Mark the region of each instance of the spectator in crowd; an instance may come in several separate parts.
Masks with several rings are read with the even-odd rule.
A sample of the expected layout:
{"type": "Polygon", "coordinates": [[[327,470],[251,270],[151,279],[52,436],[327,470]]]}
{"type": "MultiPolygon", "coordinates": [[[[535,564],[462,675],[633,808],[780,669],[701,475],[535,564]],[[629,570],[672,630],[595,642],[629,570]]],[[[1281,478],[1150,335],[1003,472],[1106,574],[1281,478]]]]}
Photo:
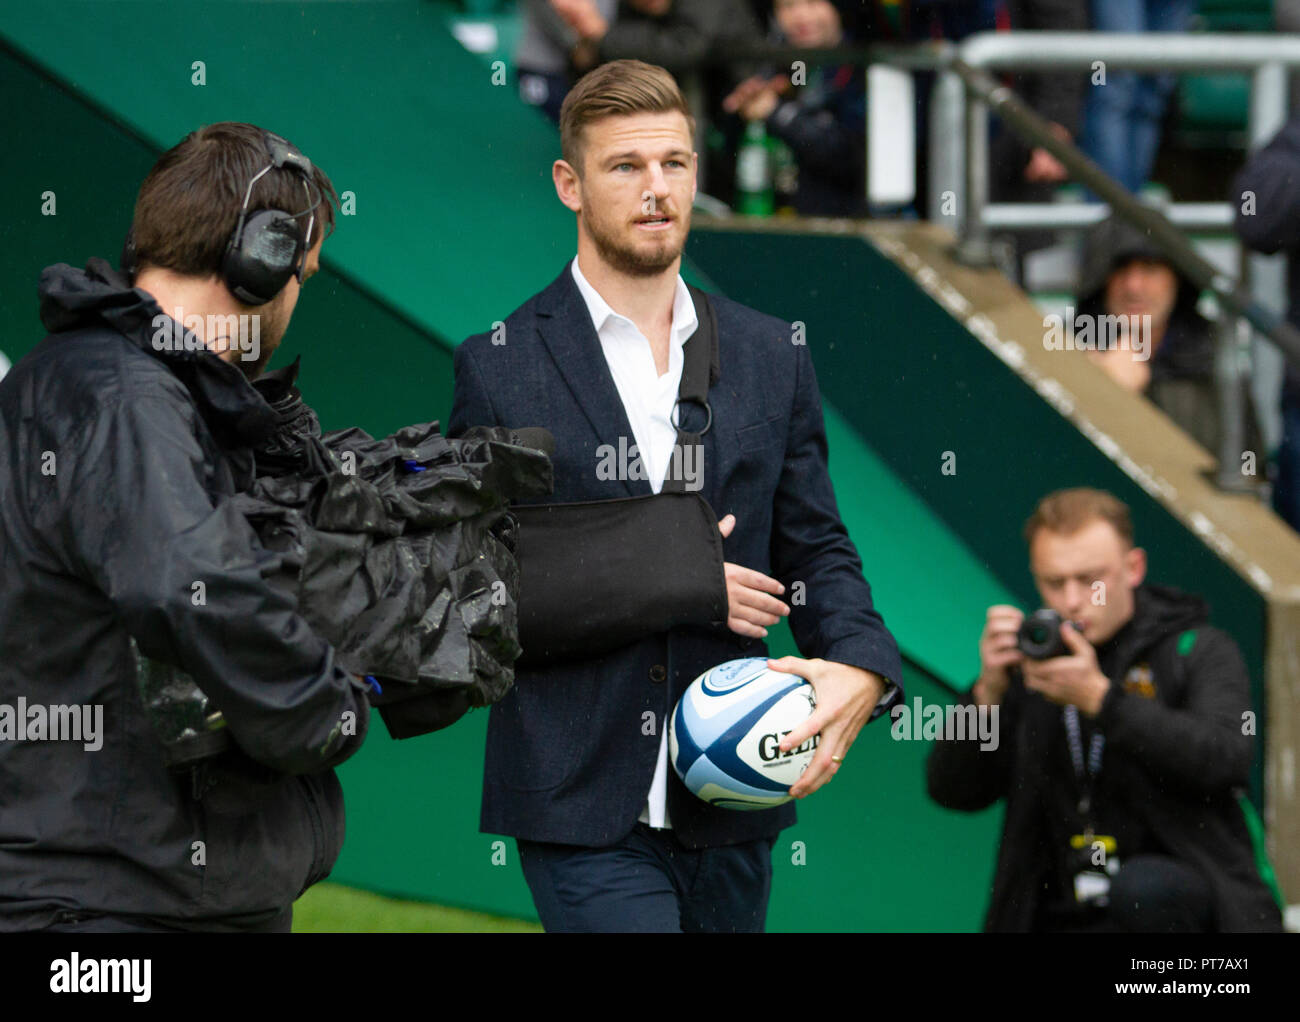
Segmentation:
{"type": "MultiPolygon", "coordinates": [[[[723,107],[727,113],[738,113],[746,122],[763,121],[769,135],[779,138],[792,151],[797,178],[793,189],[795,210],[802,215],[859,216],[866,213],[865,174],[866,119],[865,72],[859,65],[809,66],[805,83],[792,85],[789,74],[774,76],[757,75],[745,80],[724,100],[723,107]]],[[[830,0],[775,0],[773,11],[780,44],[813,49],[841,46],[848,42],[838,6],[830,0]]]]}
{"type": "Polygon", "coordinates": [[[1073,488],[1046,496],[1025,526],[1031,569],[1042,601],[1068,623],[1051,627],[1065,652],[1038,648],[1032,660],[1017,640],[1024,613],[1014,606],[990,606],[979,643],[980,675],[961,703],[991,716],[997,743],[962,740],[951,734],[934,743],[926,766],[930,797],[947,808],[973,812],[1007,800],[986,931],[1190,932],[1281,931],[1281,916],[1268,860],[1250,837],[1257,818],[1244,794],[1254,750],[1253,732],[1242,725],[1251,704],[1247,671],[1233,638],[1208,624],[1207,606],[1200,597],[1145,583],[1146,554],[1136,546],[1128,507],[1107,492],[1073,488]]]}
{"type": "MultiPolygon", "coordinates": [[[[525,102],[538,107],[553,121],[558,123],[560,107],[573,81],[574,72],[571,62],[571,55],[580,42],[578,33],[555,8],[549,0],[523,0],[521,7],[521,33],[515,49],[514,60],[518,78],[520,95],[525,102]]],[[[590,0],[588,6],[592,17],[601,19],[605,25],[613,21],[618,0],[590,0]]]]}
{"type": "MultiPolygon", "coordinates": [[[[1254,153],[1235,178],[1229,200],[1236,209],[1236,230],[1245,245],[1259,252],[1273,254],[1284,250],[1288,255],[1289,297],[1288,320],[1300,327],[1300,113],[1295,114],[1271,141],[1254,153]]],[[[1281,400],[1283,439],[1278,455],[1273,497],[1275,510],[1294,528],[1300,530],[1300,368],[1288,360],[1281,400]]]]}
{"type": "MultiPolygon", "coordinates": [[[[1055,189],[1068,180],[1066,168],[1044,148],[1027,141],[994,117],[989,153],[990,167],[989,191],[992,202],[1049,202],[1055,189]]],[[[1045,73],[1014,73],[1009,80],[1010,87],[1037,113],[1051,123],[1053,132],[1064,141],[1075,141],[1082,129],[1087,76],[1076,71],[1045,73]]],[[[995,31],[1088,31],[1087,5],[1075,0],[998,0],[993,5],[995,31]]],[[[1055,233],[1050,231],[1018,232],[1014,237],[1017,259],[1055,242],[1055,233]]],[[[1023,267],[1017,273],[1024,280],[1023,267]]]]}
{"type": "MultiPolygon", "coordinates": [[[[1088,29],[1087,5],[1070,0],[902,0],[894,5],[870,1],[871,12],[864,16],[859,5],[846,6],[845,15],[868,28],[857,37],[891,44],[943,39],[958,42],[977,32],[1023,30],[1084,31],[1088,29]]],[[[1049,202],[1052,191],[1068,179],[1064,166],[1044,148],[1032,145],[993,118],[989,151],[990,197],[995,202],[1049,202]]],[[[1001,76],[1027,105],[1054,124],[1054,130],[1063,140],[1074,141],[1082,130],[1085,76],[1077,72],[1014,72],[1001,76]]],[[[927,138],[930,97],[934,75],[924,72],[916,74],[917,207],[930,208],[927,138]]],[[[1012,239],[1020,256],[1051,243],[1051,233],[1021,231],[1012,239]]]]}
{"type": "MultiPolygon", "coordinates": [[[[1152,75],[1106,68],[1104,81],[1093,84],[1087,105],[1084,149],[1098,166],[1132,193],[1138,193],[1151,174],[1157,154],[1164,111],[1177,79],[1171,74],[1152,75]]],[[[1181,33],[1187,31],[1195,8],[1195,0],[1092,0],[1093,28],[1100,32],[1158,32],[1181,33]]]]}
{"type": "Polygon", "coordinates": [[[550,0],[551,5],[580,38],[571,55],[578,72],[615,59],[637,59],[664,67],[675,76],[690,106],[696,125],[695,147],[699,157],[699,176],[703,190],[724,201],[730,201],[735,152],[740,132],[739,120],[719,124],[713,114],[721,109],[721,99],[754,70],[752,61],[724,67],[713,63],[718,51],[735,44],[761,43],[763,34],[747,0],[620,0],[614,20],[601,17],[593,0],[550,0]],[[710,144],[708,128],[711,123],[722,135],[716,144],[710,144]]]}
{"type": "Polygon", "coordinates": [[[617,59],[639,59],[662,66],[676,75],[697,70],[707,62],[713,49],[729,42],[753,42],[762,38],[759,25],[745,0],[620,0],[615,20],[602,15],[595,0],[550,0],[551,6],[569,25],[578,36],[588,58],[576,60],[581,69],[617,59]]]}
{"type": "MultiPolygon", "coordinates": [[[[1146,397],[1211,453],[1219,453],[1221,421],[1215,378],[1215,345],[1212,325],[1197,309],[1198,289],[1146,235],[1113,216],[1090,232],[1085,247],[1074,325],[1075,339],[1110,377],[1129,391],[1146,397]]],[[[1252,402],[1243,383],[1243,442],[1262,464],[1261,440],[1252,402]]]]}

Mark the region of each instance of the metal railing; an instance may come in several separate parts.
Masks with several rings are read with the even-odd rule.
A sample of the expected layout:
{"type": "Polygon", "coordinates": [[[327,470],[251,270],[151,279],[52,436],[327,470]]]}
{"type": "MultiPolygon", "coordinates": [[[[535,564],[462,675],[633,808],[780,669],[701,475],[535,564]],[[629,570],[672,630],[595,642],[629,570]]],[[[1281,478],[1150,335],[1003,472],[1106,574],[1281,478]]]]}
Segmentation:
{"type": "MultiPolygon", "coordinates": [[[[969,158],[987,150],[989,103],[967,87],[957,63],[973,70],[1063,71],[1095,72],[1099,61],[1106,72],[1121,70],[1156,72],[1232,70],[1251,72],[1250,144],[1253,148],[1281,129],[1287,114],[1287,71],[1300,65],[1300,37],[1234,33],[1200,34],[1147,33],[990,32],[977,34],[959,44],[947,44],[942,61],[948,68],[937,81],[931,104],[931,182],[951,190],[955,181],[965,186],[956,198],[964,214],[960,229],[971,255],[990,226],[1009,224],[1027,229],[1077,226],[1071,220],[1086,203],[1055,204],[1030,212],[1011,204],[989,205],[987,159],[969,158]]],[[[1217,215],[1206,221],[1195,221],[1186,212],[1176,218],[1189,229],[1221,227],[1217,215]]],[[[932,193],[930,217],[940,221],[945,219],[932,193]]]]}
{"type": "MultiPolygon", "coordinates": [[[[1283,356],[1300,366],[1300,333],[1262,300],[1282,295],[1280,262],[1238,251],[1239,280],[1233,281],[1198,254],[1181,230],[1230,230],[1236,215],[1230,203],[1176,203],[1166,206],[1166,214],[1138,200],[1107,175],[989,73],[991,69],[1029,71],[1164,71],[1249,70],[1252,77],[1249,131],[1252,147],[1270,138],[1286,122],[1288,71],[1300,65],[1300,38],[1249,34],[1138,34],[1027,32],[983,33],[945,49],[945,65],[933,95],[931,133],[931,201],[959,180],[956,258],[974,265],[993,263],[992,231],[1080,227],[1113,213],[1142,230],[1196,286],[1213,293],[1221,309],[1217,327],[1215,371],[1221,420],[1216,483],[1225,490],[1255,490],[1254,480],[1241,471],[1245,425],[1240,344],[1242,319],[1278,346],[1283,356]],[[989,203],[988,144],[990,114],[996,112],[1015,133],[1058,158],[1072,177],[1108,203],[994,204],[989,203]]],[[[930,209],[933,219],[945,219],[937,204],[930,209]]]]}

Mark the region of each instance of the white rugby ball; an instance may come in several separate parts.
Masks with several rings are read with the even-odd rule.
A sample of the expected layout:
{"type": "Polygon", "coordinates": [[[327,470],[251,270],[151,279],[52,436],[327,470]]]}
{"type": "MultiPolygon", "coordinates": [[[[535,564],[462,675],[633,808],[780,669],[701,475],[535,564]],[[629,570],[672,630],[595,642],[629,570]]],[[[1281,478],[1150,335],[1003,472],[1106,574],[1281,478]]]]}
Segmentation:
{"type": "Polygon", "coordinates": [[[784,754],[778,746],[782,738],[805,721],[816,707],[813,687],[800,676],[767,668],[767,657],[732,660],[704,672],[690,684],[669,719],[669,759],[677,773],[690,792],[716,807],[743,810],[766,809],[792,800],[787,789],[796,782],[814,756],[820,734],[784,754]]]}

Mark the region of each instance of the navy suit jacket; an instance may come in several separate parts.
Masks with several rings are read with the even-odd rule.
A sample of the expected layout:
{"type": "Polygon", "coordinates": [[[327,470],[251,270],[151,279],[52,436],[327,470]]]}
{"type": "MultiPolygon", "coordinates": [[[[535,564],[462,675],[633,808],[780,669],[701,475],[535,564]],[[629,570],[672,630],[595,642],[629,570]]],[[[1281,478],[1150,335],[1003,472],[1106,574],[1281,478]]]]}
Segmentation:
{"type": "MultiPolygon", "coordinates": [[[[773,576],[785,584],[789,603],[795,582],[803,582],[806,603],[792,606],[788,621],[802,654],[866,668],[899,685],[894,700],[902,700],[901,663],[896,643],[875,610],[856,550],[841,522],[831,484],[819,393],[807,345],[793,343],[792,325],[717,296],[709,296],[716,312],[721,372],[708,394],[714,421],[703,439],[703,495],[719,519],[734,513],[736,528],[723,542],[724,559],[773,576]]],[[[595,658],[519,671],[510,693],[490,710],[481,821],[482,830],[538,841],[605,847],[622,839],[635,825],[653,778],[662,726],[690,681],[710,667],[738,657],[768,655],[765,642],[737,635],[721,623],[675,627],[595,658]]],[[[646,480],[598,478],[598,446],[636,442],[586,305],[566,264],[558,279],[509,316],[501,333],[470,336],[455,352],[455,390],[447,435],[458,436],[473,425],[542,426],[554,433],[554,493],[536,503],[568,503],[652,494],[646,480]]],[[[794,804],[750,812],[715,808],[691,795],[669,767],[668,811],[676,835],[689,847],[716,846],[772,836],[795,821],[794,804]]],[[[572,585],[584,585],[577,565],[572,585]]]]}

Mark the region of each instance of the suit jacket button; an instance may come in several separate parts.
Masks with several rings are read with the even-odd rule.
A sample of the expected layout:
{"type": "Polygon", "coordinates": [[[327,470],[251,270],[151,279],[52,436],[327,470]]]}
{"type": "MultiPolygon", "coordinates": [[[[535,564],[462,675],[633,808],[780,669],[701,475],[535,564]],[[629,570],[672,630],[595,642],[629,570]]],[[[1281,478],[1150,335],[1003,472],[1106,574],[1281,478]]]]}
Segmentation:
{"type": "Polygon", "coordinates": [[[665,665],[659,664],[652,666],[649,672],[650,681],[657,683],[662,683],[666,680],[667,674],[665,665]]]}

